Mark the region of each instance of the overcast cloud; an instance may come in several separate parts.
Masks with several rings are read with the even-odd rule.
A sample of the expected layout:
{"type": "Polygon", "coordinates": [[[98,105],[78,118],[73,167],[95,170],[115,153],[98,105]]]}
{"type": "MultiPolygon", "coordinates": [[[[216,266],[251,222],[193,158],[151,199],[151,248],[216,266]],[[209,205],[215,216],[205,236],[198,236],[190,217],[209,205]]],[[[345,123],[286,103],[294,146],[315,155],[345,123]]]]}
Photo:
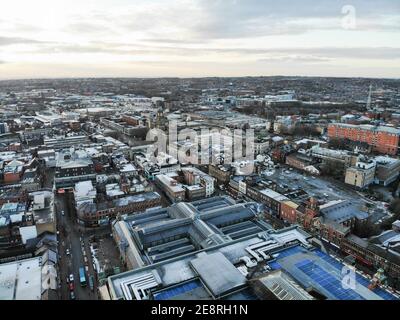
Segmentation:
{"type": "Polygon", "coordinates": [[[69,75],[71,71],[78,76],[112,76],[115,67],[115,76],[120,76],[123,69],[123,76],[232,76],[285,74],[292,75],[366,76],[398,77],[400,72],[400,0],[304,0],[300,1],[288,0],[116,0],[36,0],[15,0],[2,4],[0,15],[0,78],[33,77],[40,71],[40,76],[69,75]],[[342,12],[343,8],[354,8],[354,28],[344,28],[343,19],[350,11],[342,12]]]}

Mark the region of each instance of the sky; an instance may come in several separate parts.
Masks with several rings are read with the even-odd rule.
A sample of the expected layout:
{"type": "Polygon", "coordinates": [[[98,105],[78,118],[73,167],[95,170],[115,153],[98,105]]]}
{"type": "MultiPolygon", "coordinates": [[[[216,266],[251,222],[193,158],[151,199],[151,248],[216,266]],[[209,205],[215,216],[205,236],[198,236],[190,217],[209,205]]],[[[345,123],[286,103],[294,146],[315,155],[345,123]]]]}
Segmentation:
{"type": "Polygon", "coordinates": [[[0,10],[0,79],[80,77],[165,77],[240,76],[265,76],[276,75],[370,77],[400,78],[400,0],[186,0],[14,0],[2,2],[0,10]]]}

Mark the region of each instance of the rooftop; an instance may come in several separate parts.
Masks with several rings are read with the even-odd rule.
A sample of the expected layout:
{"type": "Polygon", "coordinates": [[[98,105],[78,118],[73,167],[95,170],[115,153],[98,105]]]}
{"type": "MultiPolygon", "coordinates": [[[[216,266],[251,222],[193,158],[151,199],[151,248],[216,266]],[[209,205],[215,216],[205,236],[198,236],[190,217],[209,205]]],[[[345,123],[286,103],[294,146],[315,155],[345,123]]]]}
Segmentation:
{"type": "Polygon", "coordinates": [[[0,264],[0,300],[40,300],[42,291],[41,275],[42,271],[41,261],[40,257],[2,264],[0,264]]]}

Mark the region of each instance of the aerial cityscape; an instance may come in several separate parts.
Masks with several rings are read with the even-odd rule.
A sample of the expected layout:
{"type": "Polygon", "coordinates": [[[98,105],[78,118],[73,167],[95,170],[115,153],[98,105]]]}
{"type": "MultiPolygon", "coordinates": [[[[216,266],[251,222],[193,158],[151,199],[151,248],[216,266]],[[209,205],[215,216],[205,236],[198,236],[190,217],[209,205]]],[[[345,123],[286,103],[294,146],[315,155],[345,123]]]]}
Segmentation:
{"type": "MultiPolygon", "coordinates": [[[[118,34],[124,6],[137,17],[161,6],[159,1],[131,1],[138,4],[135,12],[125,1],[98,1],[99,8],[92,12],[92,1],[83,1],[89,17],[78,23],[72,9],[63,11],[59,3],[47,12],[51,20],[29,19],[50,3],[44,1],[35,8],[21,0],[26,6],[21,15],[26,25],[11,14],[0,18],[8,27],[0,30],[0,220],[0,300],[156,300],[161,303],[155,312],[163,314],[161,301],[180,300],[226,301],[271,300],[400,300],[400,49],[398,41],[400,6],[394,1],[383,1],[374,26],[362,24],[373,16],[370,0],[360,5],[359,31],[335,30],[329,19],[351,12],[326,3],[308,14],[288,8],[287,12],[270,1],[248,1],[249,10],[242,12],[244,1],[168,1],[163,11],[167,18],[193,11],[207,19],[203,6],[221,12],[223,3],[232,7],[222,21],[194,24],[187,16],[180,22],[162,20],[159,35],[152,24],[161,14],[149,13],[148,22],[142,17],[125,28],[146,24],[133,41],[124,45],[118,34]],[[323,35],[313,36],[292,22],[302,18],[307,24],[318,16],[329,20],[326,32],[355,32],[352,47],[345,45],[350,38],[332,40],[332,46],[315,47],[312,41],[328,41],[323,35]],[[270,33],[256,21],[256,11],[268,3],[272,8],[270,33]],[[106,24],[110,30],[92,30],[107,9],[115,19],[106,24]],[[280,38],[268,48],[254,47],[257,37],[280,38]],[[311,48],[297,47],[296,39],[308,39],[311,48]],[[239,18],[238,25],[225,29],[228,18],[239,18]],[[376,45],[364,35],[382,33],[376,45]],[[65,21],[77,29],[60,32],[65,21]],[[291,38],[293,46],[277,48],[291,38]],[[279,18],[286,22],[279,27],[274,25],[279,18]],[[245,48],[233,47],[245,39],[245,48]],[[30,33],[37,29],[37,39],[30,38],[30,33]],[[141,41],[152,43],[139,50],[141,41]],[[95,42],[104,35],[104,43],[95,42]],[[186,4],[187,8],[171,14],[186,4]],[[255,23],[240,27],[250,20],[255,23]]],[[[5,13],[15,13],[14,4],[5,5],[5,13]]],[[[226,311],[216,308],[211,315],[226,311]]]]}

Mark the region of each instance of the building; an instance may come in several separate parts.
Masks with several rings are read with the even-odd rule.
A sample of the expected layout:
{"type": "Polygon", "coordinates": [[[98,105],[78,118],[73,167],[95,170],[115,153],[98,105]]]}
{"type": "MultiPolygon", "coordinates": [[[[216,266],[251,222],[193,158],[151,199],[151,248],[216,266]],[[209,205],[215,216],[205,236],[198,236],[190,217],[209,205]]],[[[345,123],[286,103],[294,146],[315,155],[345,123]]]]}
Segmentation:
{"type": "Polygon", "coordinates": [[[178,183],[179,182],[172,177],[166,174],[160,174],[155,177],[155,182],[157,186],[161,189],[172,202],[177,202],[185,200],[185,190],[182,184],[178,183]]]}
{"type": "Polygon", "coordinates": [[[320,237],[335,244],[340,245],[343,238],[352,232],[357,222],[365,221],[368,217],[368,213],[361,210],[350,201],[348,200],[335,200],[319,206],[319,215],[314,224],[318,230],[320,237]]]}
{"type": "Polygon", "coordinates": [[[250,285],[260,300],[314,300],[314,297],[312,296],[304,289],[290,276],[285,272],[281,270],[274,270],[251,281],[250,285]]]}
{"type": "Polygon", "coordinates": [[[56,171],[55,172],[54,183],[56,188],[60,188],[73,187],[77,182],[91,180],[94,184],[96,181],[96,174],[94,168],[93,161],[89,157],[87,153],[84,150],[64,149],[57,153],[56,171]]]}
{"type": "Polygon", "coordinates": [[[75,184],[73,192],[74,196],[75,206],[77,206],[82,203],[87,202],[93,203],[96,199],[97,193],[96,189],[93,186],[92,181],[88,180],[90,181],[82,181],[75,184]]]}
{"type": "Polygon", "coordinates": [[[286,164],[297,169],[304,171],[306,171],[308,167],[314,164],[314,160],[310,157],[304,154],[298,153],[292,153],[294,154],[287,155],[286,158],[286,164]]]}
{"type": "Polygon", "coordinates": [[[19,161],[15,159],[14,159],[4,166],[3,173],[4,184],[5,183],[15,183],[20,181],[22,177],[24,168],[24,162],[19,161]]]}
{"type": "Polygon", "coordinates": [[[58,281],[57,270],[56,266],[57,260],[57,254],[49,251],[41,256],[28,259],[16,260],[16,261],[0,264],[0,300],[42,300],[57,299],[58,281]]]}
{"type": "MultiPolygon", "coordinates": [[[[386,248],[380,243],[379,238],[383,239],[382,235],[377,237],[376,243],[371,243],[370,241],[363,239],[351,234],[346,237],[341,243],[340,248],[343,252],[355,258],[357,262],[363,265],[376,270],[383,268],[386,274],[397,280],[400,276],[400,255],[399,250],[395,251],[391,248],[386,248]]],[[[384,234],[383,238],[391,237],[391,234],[384,234]]]]}
{"type": "Polygon", "coordinates": [[[85,145],[91,143],[86,135],[73,135],[71,136],[62,136],[51,138],[44,138],[44,144],[47,148],[52,149],[58,150],[73,147],[77,147],[81,145],[85,145]]]}
{"type": "Polygon", "coordinates": [[[25,170],[23,175],[21,181],[20,181],[22,189],[23,189],[29,192],[36,191],[40,189],[42,185],[42,183],[41,176],[37,167],[29,169],[25,170]]]}
{"type": "Polygon", "coordinates": [[[399,175],[400,171],[400,160],[398,159],[385,156],[379,156],[374,158],[376,164],[375,179],[375,183],[381,185],[386,186],[396,180],[399,175]]]}
{"type": "Polygon", "coordinates": [[[395,155],[398,153],[400,130],[392,127],[367,125],[355,125],[340,123],[335,123],[333,124],[329,124],[328,129],[328,137],[332,139],[348,139],[353,141],[366,143],[371,146],[373,151],[379,152],[384,154],[395,155]]]}
{"type": "Polygon", "coordinates": [[[32,214],[35,224],[38,236],[46,232],[49,232],[56,235],[56,228],[54,206],[54,193],[50,190],[39,190],[41,191],[36,191],[29,194],[29,198],[31,199],[30,205],[28,209],[28,214],[32,214]]]}
{"type": "Polygon", "coordinates": [[[185,180],[189,185],[198,184],[205,189],[205,197],[209,197],[213,195],[215,190],[215,187],[216,179],[212,177],[200,170],[196,168],[192,167],[186,167],[181,169],[185,177],[185,180]]]}
{"type": "Polygon", "coordinates": [[[252,199],[258,202],[263,204],[267,212],[273,215],[278,216],[281,211],[281,203],[290,199],[287,197],[269,188],[264,188],[260,189],[253,187],[246,187],[246,195],[252,199]]]}
{"type": "Polygon", "coordinates": [[[360,189],[364,189],[374,182],[375,176],[376,164],[374,160],[366,159],[360,159],[356,162],[355,166],[351,167],[346,170],[345,179],[345,183],[353,186],[360,189]]]}
{"type": "Polygon", "coordinates": [[[268,225],[256,219],[258,207],[255,203],[237,204],[230,197],[214,197],[188,203],[182,202],[174,204],[167,208],[157,209],[151,209],[133,216],[128,216],[113,223],[113,232],[119,248],[122,260],[127,264],[128,268],[135,268],[181,255],[201,249],[220,244],[268,229],[268,225]]]}
{"type": "Polygon", "coordinates": [[[148,192],[135,195],[130,195],[105,202],[99,203],[91,201],[81,201],[76,207],[77,218],[79,224],[89,227],[95,227],[108,224],[113,219],[120,215],[131,214],[143,211],[147,209],[161,206],[161,196],[156,192],[148,192]]]}
{"type": "Polygon", "coordinates": [[[357,157],[348,151],[344,150],[338,150],[325,148],[318,146],[320,145],[315,145],[309,149],[309,153],[313,158],[320,159],[324,163],[332,163],[336,166],[340,166],[345,169],[355,164],[357,157]]]}
{"type": "Polygon", "coordinates": [[[299,205],[290,200],[286,200],[281,202],[280,213],[280,217],[285,220],[293,224],[296,223],[297,219],[297,209],[299,206],[299,205]]]}
{"type": "MultiPolygon", "coordinates": [[[[111,299],[118,300],[237,300],[253,300],[269,298],[288,300],[294,299],[363,300],[397,300],[398,298],[381,287],[372,291],[368,289],[369,280],[358,273],[355,287],[343,289],[341,280],[343,264],[311,245],[311,236],[295,226],[279,230],[268,229],[232,240],[190,251],[185,254],[168,254],[168,256],[149,265],[145,263],[131,270],[108,278],[108,286],[111,299]]],[[[161,244],[150,251],[155,256],[158,248],[165,250],[161,244]]],[[[133,253],[137,258],[141,257],[141,251],[137,250],[133,253]]],[[[150,230],[162,226],[158,224],[153,227],[149,226],[150,230]]],[[[153,237],[144,233],[144,237],[153,237]]]]}
{"type": "Polygon", "coordinates": [[[148,129],[146,126],[138,124],[136,125],[132,125],[132,121],[128,120],[130,122],[124,122],[129,118],[125,117],[119,118],[114,117],[112,118],[102,118],[100,122],[106,127],[116,131],[117,132],[132,137],[145,138],[148,131],[148,129]]]}
{"type": "Polygon", "coordinates": [[[56,154],[54,149],[48,149],[44,150],[40,150],[37,152],[38,156],[38,159],[44,161],[46,167],[49,168],[54,168],[56,165],[56,154]]]}
{"type": "Polygon", "coordinates": [[[221,184],[225,184],[229,183],[233,168],[229,165],[209,165],[208,167],[209,171],[209,175],[213,177],[217,180],[217,182],[221,184]]]}

